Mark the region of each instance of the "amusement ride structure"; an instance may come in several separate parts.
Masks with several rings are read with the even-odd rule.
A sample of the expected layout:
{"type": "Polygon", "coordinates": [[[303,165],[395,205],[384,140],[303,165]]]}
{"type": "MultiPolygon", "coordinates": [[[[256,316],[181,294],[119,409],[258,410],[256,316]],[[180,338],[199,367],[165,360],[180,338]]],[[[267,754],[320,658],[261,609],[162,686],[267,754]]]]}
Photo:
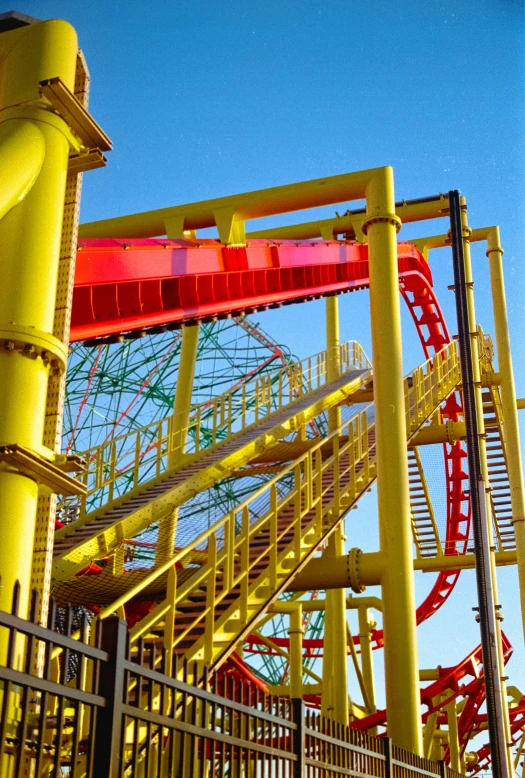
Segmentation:
{"type": "MultiPolygon", "coordinates": [[[[458,772],[474,774],[490,765],[497,776],[512,776],[525,742],[525,699],[515,687],[506,687],[504,666],[513,650],[500,626],[496,566],[517,563],[522,607],[525,614],[525,510],[515,391],[506,315],[499,228],[470,229],[466,202],[458,192],[395,202],[392,168],[379,168],[78,225],[82,172],[103,165],[112,144],[87,111],[89,76],[73,30],[65,21],[37,22],[15,13],[0,19],[0,156],[4,160],[0,193],[0,241],[3,267],[0,291],[0,520],[2,524],[0,609],[10,614],[13,589],[17,587],[17,614],[28,618],[32,588],[39,592],[38,620],[47,624],[49,608],[72,606],[76,619],[94,635],[99,624],[116,616],[126,622],[130,655],[174,675],[185,659],[210,678],[235,677],[266,694],[303,703],[341,725],[379,737],[426,759],[442,759],[458,772]],[[476,567],[481,643],[454,666],[422,670],[418,665],[416,628],[450,598],[462,570],[476,567]],[[252,317],[257,312],[325,297],[326,349],[299,361],[261,329],[252,317]],[[339,342],[338,295],[369,288],[372,353],[367,356],[357,342],[339,342]],[[469,243],[485,241],[490,265],[496,348],[477,324],[469,243]],[[381,547],[364,551],[346,542],[345,517],[375,485],[381,547]],[[434,290],[429,259],[434,248],[452,249],[458,321],[446,323],[434,290]],[[249,232],[248,220],[363,199],[366,205],[330,219],[249,232]],[[403,377],[400,303],[407,305],[422,346],[421,362],[403,377]],[[402,223],[450,217],[450,233],[404,242],[396,240],[402,223]],[[442,457],[444,516],[438,516],[424,468],[428,450],[442,457]],[[414,569],[437,573],[435,584],[422,603],[414,602],[414,569]],[[386,709],[376,706],[373,650],[384,657],[386,709]],[[356,673],[361,699],[349,698],[347,673],[356,673]],[[358,611],[359,634],[350,634],[348,609],[358,611]],[[199,229],[217,227],[218,239],[200,238],[199,229]],[[487,729],[490,745],[469,742],[487,729]],[[369,586],[381,586],[379,597],[365,592],[369,586]]],[[[11,662],[17,647],[0,636],[0,650],[11,662]]]]}

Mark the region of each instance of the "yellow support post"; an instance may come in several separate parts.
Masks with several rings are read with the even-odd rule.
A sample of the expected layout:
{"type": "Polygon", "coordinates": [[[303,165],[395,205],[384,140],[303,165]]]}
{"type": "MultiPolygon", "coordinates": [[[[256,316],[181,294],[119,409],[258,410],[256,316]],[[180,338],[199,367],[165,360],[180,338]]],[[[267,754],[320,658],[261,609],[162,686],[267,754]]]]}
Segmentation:
{"type": "Polygon", "coordinates": [[[361,667],[368,700],[368,714],[376,713],[374,674],[373,663],[371,633],[373,626],[370,622],[369,617],[369,612],[367,606],[358,605],[358,620],[361,655],[361,667]]]}
{"type": "MultiPolygon", "coordinates": [[[[327,383],[328,383],[338,378],[341,372],[340,353],[339,312],[339,298],[336,296],[326,298],[325,306],[326,314],[326,342],[327,364],[327,383]]],[[[328,411],[329,425],[329,431],[332,432],[338,429],[341,425],[341,408],[337,406],[328,411]]]]}
{"type": "Polygon", "coordinates": [[[522,627],[525,636],[525,502],[517,405],[509,334],[502,258],[503,252],[500,243],[498,226],[489,230],[487,238],[488,242],[487,255],[489,259],[493,308],[499,372],[501,381],[500,386],[504,418],[504,442],[507,454],[508,470],[512,508],[512,518],[515,535],[522,619],[522,627]]]}
{"type": "Polygon", "coordinates": [[[386,561],[381,579],[385,644],[386,699],[388,714],[388,734],[397,745],[422,756],[421,722],[412,553],[412,541],[406,444],[405,405],[404,399],[401,332],[396,236],[401,223],[395,212],[393,173],[392,168],[383,168],[381,173],[373,177],[367,187],[367,217],[362,226],[369,240],[370,306],[374,376],[375,415],[378,483],[378,507],[380,530],[380,546],[386,561]]]}
{"type": "MultiPolygon", "coordinates": [[[[174,409],[169,438],[168,469],[175,467],[184,453],[186,443],[191,405],[200,326],[200,324],[184,327],[183,333],[174,403],[174,409]]],[[[170,516],[160,523],[158,535],[156,555],[156,565],[161,565],[173,555],[176,535],[178,516],[178,508],[174,508],[170,516]]]]}
{"type": "MultiPolygon", "coordinates": [[[[347,633],[345,589],[341,588],[326,593],[326,606],[324,641],[325,645],[323,661],[323,689],[330,699],[331,710],[326,712],[337,721],[347,726],[349,719],[349,712],[347,682],[347,633]]],[[[339,323],[338,298],[334,296],[326,298],[327,383],[334,380],[340,375],[341,368],[340,360],[339,323]]],[[[325,564],[329,565],[331,559],[344,553],[344,537],[341,523],[329,538],[325,556],[325,564]]],[[[341,424],[341,411],[338,406],[329,411],[329,432],[337,430],[341,424]]],[[[337,493],[338,486],[336,482],[335,487],[337,493]]]]}
{"type": "MultiPolygon", "coordinates": [[[[3,76],[0,86],[0,169],[8,175],[16,169],[14,176],[0,198],[0,244],[2,248],[2,283],[0,287],[0,408],[0,444],[20,444],[41,455],[49,370],[65,370],[65,349],[53,335],[53,325],[63,211],[70,144],[74,142],[67,124],[40,94],[39,82],[58,77],[73,92],[78,45],[75,31],[67,22],[56,20],[31,25],[0,34],[0,66],[3,76]]],[[[2,573],[0,608],[9,611],[15,580],[21,583],[21,615],[27,616],[37,503],[39,487],[35,481],[11,468],[0,464],[0,569],[2,573]]]]}
{"type": "Polygon", "coordinates": [[[448,735],[450,758],[450,765],[452,769],[458,772],[461,772],[461,767],[457,711],[456,700],[453,698],[446,706],[448,729],[448,735]]]}
{"type": "Polygon", "coordinates": [[[333,711],[334,707],[333,696],[333,649],[334,647],[332,638],[333,630],[332,626],[333,618],[332,595],[334,591],[327,591],[325,597],[325,609],[324,628],[323,639],[322,684],[321,711],[322,715],[326,717],[333,718],[333,711]]]}

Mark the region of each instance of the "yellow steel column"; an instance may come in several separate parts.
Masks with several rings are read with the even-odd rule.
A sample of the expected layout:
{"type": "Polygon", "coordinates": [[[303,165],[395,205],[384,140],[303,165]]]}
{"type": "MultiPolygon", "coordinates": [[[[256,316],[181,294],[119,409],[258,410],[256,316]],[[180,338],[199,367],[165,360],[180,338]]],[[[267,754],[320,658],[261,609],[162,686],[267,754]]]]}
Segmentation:
{"type": "Polygon", "coordinates": [[[183,332],[175,396],[172,429],[172,450],[168,460],[168,468],[176,466],[179,459],[184,454],[186,442],[193,389],[194,377],[197,354],[200,324],[184,327],[183,332]]]}
{"type": "MultiPolygon", "coordinates": [[[[49,368],[49,362],[41,357],[42,350],[35,343],[49,343],[51,354],[60,349],[52,334],[70,135],[67,125],[60,116],[49,109],[49,103],[39,94],[39,81],[58,77],[73,91],[78,47],[75,30],[64,21],[48,21],[0,34],[0,119],[3,123],[1,137],[18,132],[34,138],[24,141],[27,169],[33,169],[27,180],[28,190],[17,206],[4,213],[0,221],[0,245],[2,282],[0,288],[0,444],[20,444],[36,452],[41,451],[49,368]],[[34,178],[42,148],[46,149],[38,173],[34,178]]],[[[38,491],[36,482],[4,465],[0,465],[0,567],[2,578],[0,593],[0,608],[9,610],[14,582],[18,579],[22,585],[21,614],[27,613],[38,491]]],[[[4,160],[4,149],[0,148],[0,167],[12,166],[16,153],[4,160]]]]}
{"type": "MultiPolygon", "coordinates": [[[[327,360],[327,382],[332,381],[339,377],[341,369],[340,350],[339,317],[339,301],[337,296],[326,297],[325,305],[326,313],[326,338],[327,360]]],[[[341,408],[338,406],[329,410],[329,431],[331,432],[338,429],[341,424],[341,408]]]]}
{"type": "Polygon", "coordinates": [[[358,613],[359,635],[360,641],[362,674],[366,689],[369,703],[369,708],[367,712],[371,714],[376,711],[375,696],[375,689],[373,665],[373,657],[371,635],[371,630],[373,625],[370,624],[368,607],[363,606],[358,606],[358,613]]]}
{"type": "Polygon", "coordinates": [[[333,718],[334,703],[333,698],[334,694],[333,665],[333,630],[332,626],[333,618],[333,604],[331,598],[334,590],[328,590],[325,594],[325,611],[323,641],[322,683],[321,712],[323,716],[333,718]]]}
{"type": "Polygon", "coordinates": [[[512,519],[515,533],[522,620],[522,627],[525,635],[525,503],[519,429],[514,378],[507,317],[506,301],[502,260],[503,251],[500,245],[499,230],[496,226],[489,231],[487,255],[489,259],[494,319],[501,395],[504,417],[504,440],[507,456],[512,508],[512,519]]]}
{"type": "Polygon", "coordinates": [[[453,698],[446,706],[450,759],[450,765],[452,769],[458,772],[461,772],[461,767],[457,713],[457,708],[455,699],[453,698]]]}
{"type": "MultiPolygon", "coordinates": [[[[191,405],[200,326],[196,324],[184,328],[183,332],[175,396],[170,438],[170,446],[171,452],[168,456],[168,469],[176,466],[185,449],[191,405]]],[[[158,535],[156,557],[156,566],[160,565],[173,556],[178,516],[178,508],[174,508],[170,516],[160,523],[158,535]]]]}
{"type": "MultiPolygon", "coordinates": [[[[327,592],[325,618],[323,672],[323,695],[327,693],[332,709],[328,714],[341,724],[348,724],[349,718],[347,679],[346,594],[344,587],[327,592]]],[[[327,381],[335,380],[340,374],[339,323],[338,298],[335,296],[326,298],[327,381]]],[[[326,565],[330,565],[330,559],[344,554],[344,535],[341,523],[329,538],[324,557],[326,565]]],[[[333,431],[339,428],[341,421],[341,409],[337,407],[329,411],[329,430],[333,431]]]]}
{"type": "MultiPolygon", "coordinates": [[[[476,405],[476,412],[479,441],[480,467],[483,480],[488,491],[489,484],[482,397],[478,334],[476,328],[477,321],[475,312],[474,289],[470,248],[470,239],[471,230],[468,224],[468,218],[465,198],[461,198],[462,212],[462,226],[464,250],[465,280],[467,291],[467,297],[469,324],[471,335],[471,346],[476,405]]],[[[510,726],[501,636],[501,621],[497,618],[498,632],[498,646],[501,700],[506,732],[508,773],[511,778],[514,774],[511,746],[510,726]]],[[[492,581],[495,605],[499,603],[491,507],[489,497],[490,492],[486,491],[485,506],[485,512],[487,519],[487,529],[490,552],[490,561],[492,581]]]]}
{"type": "Polygon", "coordinates": [[[303,614],[301,605],[297,604],[290,612],[290,624],[288,633],[290,637],[290,699],[302,699],[302,682],[303,670],[302,647],[302,639],[304,632],[302,621],[303,614]]]}
{"type": "Polygon", "coordinates": [[[385,648],[385,669],[388,734],[396,744],[418,754],[422,754],[421,725],[412,551],[412,537],[410,517],[400,314],[396,235],[401,223],[395,214],[393,172],[391,168],[385,168],[372,179],[367,188],[367,214],[362,229],[368,234],[370,294],[378,484],[378,506],[381,550],[385,557],[385,566],[381,581],[382,589],[385,648]]]}

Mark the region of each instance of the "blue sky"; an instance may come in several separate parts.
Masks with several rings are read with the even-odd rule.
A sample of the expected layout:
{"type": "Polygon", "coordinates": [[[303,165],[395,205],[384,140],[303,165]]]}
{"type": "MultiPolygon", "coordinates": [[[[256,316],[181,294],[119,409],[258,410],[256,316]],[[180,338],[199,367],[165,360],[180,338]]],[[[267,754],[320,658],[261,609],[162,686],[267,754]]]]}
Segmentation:
{"type": "MultiPolygon", "coordinates": [[[[501,225],[518,396],[525,396],[523,243],[525,212],[523,78],[523,3],[517,0],[405,0],[401,3],[346,1],[241,0],[160,2],[79,2],[26,0],[17,10],[42,18],[63,17],[75,25],[92,74],[91,111],[114,141],[107,169],[85,175],[82,220],[86,221],[387,164],[394,166],[397,199],[421,197],[458,187],[468,199],[471,226],[501,225]]],[[[419,631],[421,666],[452,665],[480,642],[471,609],[475,602],[474,574],[463,572],[455,596],[419,631]]],[[[322,301],[260,314],[260,325],[302,357],[324,347],[324,305],[322,301]]],[[[508,670],[512,682],[525,689],[524,661],[515,569],[500,569],[500,598],[506,618],[504,627],[516,650],[508,670]]],[[[341,297],[341,335],[361,341],[370,354],[367,292],[341,297]]],[[[436,286],[451,332],[456,332],[450,256],[446,249],[430,255],[436,286]]],[[[486,331],[493,332],[487,259],[481,246],[474,246],[473,255],[478,320],[486,331]]],[[[373,549],[375,541],[373,496],[348,525],[349,544],[373,549]]],[[[421,351],[406,313],[402,312],[406,370],[422,362],[421,351]]],[[[444,232],[449,227],[444,220],[404,227],[400,239],[444,232]]],[[[418,598],[428,588],[427,577],[418,581],[418,598]]],[[[301,213],[272,222],[301,221],[301,213]]]]}

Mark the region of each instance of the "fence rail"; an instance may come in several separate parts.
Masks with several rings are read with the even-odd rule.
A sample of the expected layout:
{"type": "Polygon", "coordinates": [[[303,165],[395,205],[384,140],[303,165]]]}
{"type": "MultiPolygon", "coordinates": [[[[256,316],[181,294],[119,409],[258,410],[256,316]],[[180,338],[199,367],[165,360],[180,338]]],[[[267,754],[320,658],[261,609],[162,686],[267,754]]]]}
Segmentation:
{"type": "Polygon", "coordinates": [[[160,670],[154,668],[154,655],[142,640],[131,658],[125,623],[116,617],[100,622],[88,642],[89,624],[84,613],[78,641],[72,637],[74,611],[66,608],[63,635],[52,629],[57,611],[52,604],[47,629],[36,623],[38,600],[33,594],[29,621],[18,616],[19,586],[15,587],[12,614],[0,611],[0,773],[3,778],[42,777],[95,778],[169,778],[219,778],[239,776],[254,778],[334,778],[341,775],[356,778],[462,778],[442,762],[430,762],[396,747],[387,737],[371,737],[305,709],[302,701],[268,695],[261,687],[224,667],[210,676],[200,665],[170,664],[166,653],[160,670]],[[63,649],[59,660],[54,653],[55,646],[63,649]]]}

